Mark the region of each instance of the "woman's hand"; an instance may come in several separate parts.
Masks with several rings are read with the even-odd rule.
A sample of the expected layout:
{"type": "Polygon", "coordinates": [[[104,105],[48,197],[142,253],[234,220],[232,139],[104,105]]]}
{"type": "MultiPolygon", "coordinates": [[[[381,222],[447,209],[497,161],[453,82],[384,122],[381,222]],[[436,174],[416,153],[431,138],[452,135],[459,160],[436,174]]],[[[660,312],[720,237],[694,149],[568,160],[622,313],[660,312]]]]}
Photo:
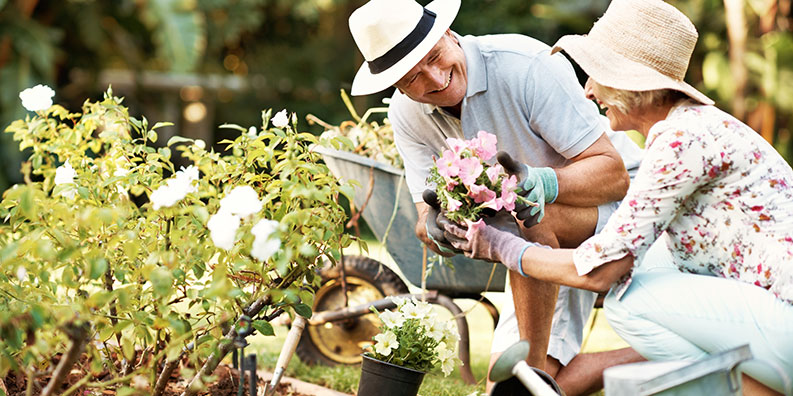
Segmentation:
{"type": "Polygon", "coordinates": [[[449,222],[443,222],[445,238],[456,248],[462,250],[467,257],[489,261],[500,262],[512,270],[521,272],[520,268],[521,256],[526,247],[537,245],[523,239],[520,235],[520,230],[513,216],[505,211],[501,211],[492,217],[485,217],[484,221],[474,222],[465,225],[449,222]]]}

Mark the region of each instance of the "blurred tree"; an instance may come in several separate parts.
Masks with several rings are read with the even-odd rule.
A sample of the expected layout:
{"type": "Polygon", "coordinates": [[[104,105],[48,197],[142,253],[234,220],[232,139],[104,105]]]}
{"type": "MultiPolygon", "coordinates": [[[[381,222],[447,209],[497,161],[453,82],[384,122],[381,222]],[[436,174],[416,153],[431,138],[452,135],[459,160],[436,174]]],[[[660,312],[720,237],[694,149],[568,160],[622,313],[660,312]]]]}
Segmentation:
{"type": "MultiPolygon", "coordinates": [[[[17,95],[22,89],[44,82],[56,88],[56,101],[76,109],[86,97],[97,97],[112,83],[116,92],[123,94],[134,115],[144,114],[156,121],[173,121],[175,126],[165,133],[220,139],[214,126],[226,122],[256,126],[261,108],[284,108],[303,114],[311,113],[334,124],[349,117],[338,95],[340,88],[348,89],[362,60],[346,27],[349,14],[366,0],[0,0],[0,126],[25,115],[17,95]]],[[[793,110],[793,38],[791,31],[791,0],[669,0],[693,20],[701,35],[690,69],[689,81],[715,99],[719,106],[736,114],[769,139],[788,158],[793,110]]],[[[585,34],[606,8],[610,0],[464,0],[452,28],[460,34],[524,33],[550,44],[564,34],[585,34]]],[[[3,144],[0,191],[10,182],[18,181],[18,167],[23,158],[13,145],[3,144]]],[[[359,110],[378,104],[390,91],[355,100],[359,110]]],[[[1,133],[4,143],[10,138],[1,133]]]]}

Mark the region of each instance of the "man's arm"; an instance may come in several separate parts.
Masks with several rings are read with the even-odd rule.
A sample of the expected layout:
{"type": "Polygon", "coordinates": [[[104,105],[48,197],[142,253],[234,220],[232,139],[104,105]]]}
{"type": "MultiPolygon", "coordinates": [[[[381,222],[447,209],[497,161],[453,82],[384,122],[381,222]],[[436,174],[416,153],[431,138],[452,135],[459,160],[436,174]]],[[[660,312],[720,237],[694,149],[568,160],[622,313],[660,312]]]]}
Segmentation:
{"type": "Polygon", "coordinates": [[[618,152],[604,133],[599,139],[578,155],[570,159],[572,163],[564,167],[555,169],[558,181],[558,195],[555,202],[579,207],[596,206],[609,202],[621,200],[626,194],[630,181],[628,173],[618,152]]]}

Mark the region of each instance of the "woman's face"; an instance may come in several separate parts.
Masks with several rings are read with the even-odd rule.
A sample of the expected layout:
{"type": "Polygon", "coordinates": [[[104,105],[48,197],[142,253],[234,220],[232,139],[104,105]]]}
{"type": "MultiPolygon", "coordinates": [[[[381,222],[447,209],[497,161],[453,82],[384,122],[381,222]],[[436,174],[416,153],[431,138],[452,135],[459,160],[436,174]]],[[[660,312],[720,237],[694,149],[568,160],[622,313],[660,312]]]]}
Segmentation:
{"type": "Polygon", "coordinates": [[[605,116],[610,120],[610,126],[613,131],[626,131],[638,128],[629,111],[629,114],[624,113],[615,106],[609,106],[608,101],[600,90],[600,85],[594,82],[594,81],[590,76],[585,85],[585,94],[588,99],[595,100],[599,107],[607,109],[606,110],[605,116]]]}

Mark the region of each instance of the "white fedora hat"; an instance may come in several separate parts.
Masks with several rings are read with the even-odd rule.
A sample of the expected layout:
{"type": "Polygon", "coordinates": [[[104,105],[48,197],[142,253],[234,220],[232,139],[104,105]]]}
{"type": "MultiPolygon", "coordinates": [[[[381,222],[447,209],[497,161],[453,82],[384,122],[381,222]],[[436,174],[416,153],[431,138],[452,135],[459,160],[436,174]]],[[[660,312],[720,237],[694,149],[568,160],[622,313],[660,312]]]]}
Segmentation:
{"type": "Polygon", "coordinates": [[[372,0],[353,12],[349,19],[349,27],[355,41],[365,60],[354,78],[351,91],[351,95],[366,95],[381,91],[393,85],[417,64],[437,43],[449,27],[456,16],[462,0],[436,0],[423,7],[414,0],[372,0]]]}
{"type": "Polygon", "coordinates": [[[690,20],[673,6],[661,0],[613,0],[604,14],[594,25],[588,35],[570,35],[561,37],[553,47],[552,54],[563,49],[597,83],[611,88],[634,91],[665,89],[677,90],[704,104],[713,104],[712,100],[683,81],[698,37],[696,29],[690,20]]]}

